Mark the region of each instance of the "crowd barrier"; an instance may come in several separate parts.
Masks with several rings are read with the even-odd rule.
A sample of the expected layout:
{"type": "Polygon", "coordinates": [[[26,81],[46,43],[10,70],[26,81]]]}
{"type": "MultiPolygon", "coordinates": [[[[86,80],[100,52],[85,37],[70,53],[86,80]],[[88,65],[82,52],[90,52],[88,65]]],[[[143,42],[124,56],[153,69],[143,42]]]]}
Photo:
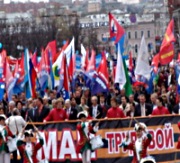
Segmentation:
{"type": "MultiPolygon", "coordinates": [[[[78,137],[78,133],[76,130],[76,126],[79,121],[66,121],[64,122],[49,122],[45,124],[41,123],[34,123],[39,129],[45,141],[43,148],[38,152],[38,158],[44,157],[49,160],[50,163],[68,162],[81,163],[81,155],[76,153],[75,147],[78,137]]],[[[180,116],[176,115],[168,115],[164,116],[142,117],[136,118],[136,120],[140,122],[144,122],[148,127],[149,132],[153,135],[153,139],[148,149],[148,153],[153,156],[158,163],[169,163],[174,162],[180,160],[180,150],[177,150],[176,147],[180,131],[176,123],[180,120],[180,116]]],[[[92,153],[92,160],[97,163],[130,163],[132,159],[133,153],[130,151],[126,151],[119,147],[125,137],[127,131],[129,131],[131,137],[134,141],[136,136],[134,129],[135,120],[131,123],[129,118],[125,118],[123,119],[100,119],[100,126],[99,130],[96,135],[101,135],[103,139],[104,146],[92,153]],[[132,125],[129,127],[130,123],[132,125]]]]}

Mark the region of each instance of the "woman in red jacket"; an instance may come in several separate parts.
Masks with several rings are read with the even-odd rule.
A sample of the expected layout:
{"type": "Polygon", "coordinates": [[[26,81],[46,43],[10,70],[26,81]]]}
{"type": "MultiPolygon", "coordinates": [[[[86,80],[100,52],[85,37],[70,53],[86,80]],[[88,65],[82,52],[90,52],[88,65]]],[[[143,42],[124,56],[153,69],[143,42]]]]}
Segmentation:
{"type": "Polygon", "coordinates": [[[96,123],[94,127],[93,127],[89,121],[87,121],[87,119],[88,113],[85,111],[80,112],[77,116],[78,118],[79,119],[82,121],[77,125],[77,129],[79,133],[80,137],[79,141],[77,143],[76,149],[77,153],[82,153],[82,162],[85,163],[90,163],[91,161],[91,150],[90,137],[90,133],[94,133],[93,134],[98,131],[98,123],[96,123]]]}

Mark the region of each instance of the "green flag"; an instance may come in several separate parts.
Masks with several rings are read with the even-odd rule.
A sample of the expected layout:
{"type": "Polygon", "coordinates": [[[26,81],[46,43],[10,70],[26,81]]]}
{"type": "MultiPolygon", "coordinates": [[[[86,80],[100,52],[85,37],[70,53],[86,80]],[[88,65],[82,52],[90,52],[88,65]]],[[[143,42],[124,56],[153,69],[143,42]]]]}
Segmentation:
{"type": "Polygon", "coordinates": [[[126,84],[124,86],[126,96],[129,97],[130,94],[131,96],[132,92],[133,94],[132,87],[129,77],[127,68],[124,58],[123,60],[123,64],[125,72],[126,80],[126,84]]]}

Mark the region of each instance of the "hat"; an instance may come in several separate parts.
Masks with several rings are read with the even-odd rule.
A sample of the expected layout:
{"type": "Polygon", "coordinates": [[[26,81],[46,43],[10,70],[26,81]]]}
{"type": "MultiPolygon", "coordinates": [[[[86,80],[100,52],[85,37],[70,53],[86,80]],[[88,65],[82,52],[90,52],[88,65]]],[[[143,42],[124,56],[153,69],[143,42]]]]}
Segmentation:
{"type": "Polygon", "coordinates": [[[156,162],[153,157],[149,156],[145,158],[142,158],[140,162],[141,163],[156,163],[156,162]]]}
{"type": "Polygon", "coordinates": [[[0,119],[2,119],[6,120],[6,116],[4,114],[0,114],[0,119]]]}
{"type": "Polygon", "coordinates": [[[86,111],[82,111],[78,113],[77,118],[79,118],[79,119],[83,117],[87,117],[88,116],[88,112],[86,111]]]}
{"type": "Polygon", "coordinates": [[[146,129],[148,127],[143,123],[136,123],[134,129],[136,131],[143,129],[146,129]]]}
{"type": "Polygon", "coordinates": [[[31,129],[29,130],[25,130],[24,134],[25,136],[29,136],[33,137],[33,133],[31,129]]]}

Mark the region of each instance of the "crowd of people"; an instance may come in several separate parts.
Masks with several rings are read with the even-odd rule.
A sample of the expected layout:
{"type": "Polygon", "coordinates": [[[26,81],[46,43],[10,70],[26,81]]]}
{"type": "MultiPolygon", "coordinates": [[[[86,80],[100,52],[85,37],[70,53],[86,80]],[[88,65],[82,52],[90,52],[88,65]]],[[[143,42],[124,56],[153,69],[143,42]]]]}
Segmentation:
{"type": "MultiPolygon", "coordinates": [[[[133,91],[132,95],[126,96],[126,89],[121,89],[112,83],[112,85],[108,92],[100,93],[96,95],[91,95],[90,88],[82,86],[81,77],[79,77],[79,82],[77,79],[76,87],[75,91],[71,95],[70,99],[63,99],[63,97],[59,96],[57,90],[52,90],[46,89],[44,97],[31,98],[27,99],[24,91],[18,95],[13,95],[11,101],[7,101],[7,95],[5,94],[3,99],[0,103],[0,125],[6,125],[8,129],[5,136],[9,135],[10,136],[18,135],[24,133],[22,132],[28,121],[29,122],[40,122],[44,123],[52,121],[61,121],[78,120],[78,115],[85,111],[87,120],[100,119],[121,118],[145,116],[149,116],[171,114],[180,114],[180,97],[177,92],[177,84],[175,72],[175,68],[172,66],[166,69],[162,68],[158,75],[158,79],[154,85],[153,94],[148,94],[144,85],[142,84],[138,84],[132,85],[133,91]]],[[[17,151],[12,152],[12,160],[17,161],[18,157],[17,151]]],[[[25,137],[33,135],[27,131],[24,131],[25,137]]],[[[2,152],[0,152],[0,160],[1,158],[2,152]]],[[[19,140],[19,146],[21,146],[21,143],[19,140]]],[[[39,147],[44,143],[42,141],[39,147]]],[[[2,150],[6,151],[6,149],[0,149],[2,150]]]]}
{"type": "Polygon", "coordinates": [[[124,89],[121,90],[117,87],[111,86],[109,92],[101,93],[95,96],[91,96],[90,88],[85,88],[77,84],[75,92],[71,94],[71,98],[65,100],[61,97],[57,97],[57,90],[47,90],[43,98],[39,97],[32,99],[33,98],[26,99],[25,93],[23,92],[19,95],[13,95],[12,100],[8,102],[5,95],[3,100],[0,105],[0,114],[4,114],[8,117],[12,116],[14,110],[17,110],[19,115],[26,121],[41,122],[53,121],[76,120],[78,113],[84,110],[88,112],[88,119],[111,118],[122,118],[126,117],[149,116],[154,115],[175,114],[179,114],[179,105],[180,97],[178,97],[177,90],[175,74],[174,68],[170,67],[168,71],[161,70],[159,73],[159,78],[154,88],[154,93],[148,94],[144,86],[140,84],[133,86],[133,93],[127,97],[124,89]]]}

